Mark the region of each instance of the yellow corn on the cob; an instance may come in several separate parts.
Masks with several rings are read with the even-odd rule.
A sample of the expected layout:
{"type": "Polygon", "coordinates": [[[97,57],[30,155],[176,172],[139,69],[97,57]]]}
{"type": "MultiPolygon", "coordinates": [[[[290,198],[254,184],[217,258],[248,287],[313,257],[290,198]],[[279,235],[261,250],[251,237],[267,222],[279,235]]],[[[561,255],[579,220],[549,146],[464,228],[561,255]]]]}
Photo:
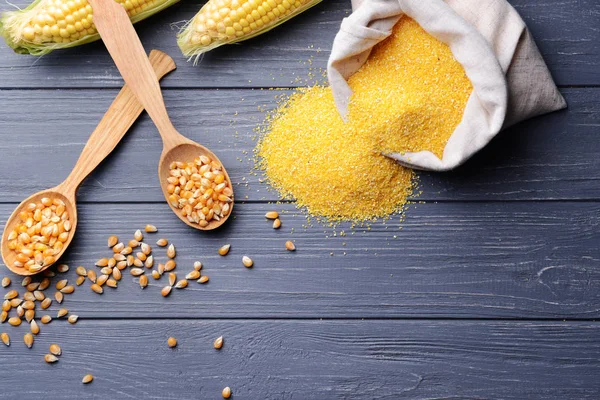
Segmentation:
{"type": "MultiPolygon", "coordinates": [[[[36,0],[25,9],[3,13],[0,19],[0,33],[5,39],[8,45],[18,53],[40,55],[46,54],[56,49],[71,47],[91,42],[99,38],[92,20],[92,9],[86,0],[36,0]]],[[[115,0],[125,7],[130,18],[134,23],[146,18],[177,2],[179,0],[115,0]]]]}
{"type": "Polygon", "coordinates": [[[178,37],[178,44],[184,55],[190,57],[196,56],[222,45],[246,40],[268,31],[320,2],[322,0],[209,0],[193,19],[188,22],[178,37]]]}

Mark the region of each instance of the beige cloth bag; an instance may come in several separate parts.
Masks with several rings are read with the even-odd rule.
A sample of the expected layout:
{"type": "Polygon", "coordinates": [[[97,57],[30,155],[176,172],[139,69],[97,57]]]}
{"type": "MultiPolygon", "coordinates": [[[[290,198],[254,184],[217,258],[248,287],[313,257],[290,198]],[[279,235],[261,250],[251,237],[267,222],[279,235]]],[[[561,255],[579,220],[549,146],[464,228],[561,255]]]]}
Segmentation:
{"type": "Polygon", "coordinates": [[[334,42],[328,65],[328,76],[338,111],[345,117],[352,92],[346,80],[363,65],[375,45],[389,36],[394,25],[405,14],[415,20],[430,34],[448,45],[456,58],[463,66],[473,86],[473,92],[468,100],[462,120],[448,140],[441,160],[428,150],[415,153],[396,153],[388,155],[411,168],[442,171],[457,167],[486,145],[501,129],[528,118],[567,107],[566,102],[559,92],[525,24],[518,14],[506,0],[352,0],[354,12],[343,21],[334,42]]]}

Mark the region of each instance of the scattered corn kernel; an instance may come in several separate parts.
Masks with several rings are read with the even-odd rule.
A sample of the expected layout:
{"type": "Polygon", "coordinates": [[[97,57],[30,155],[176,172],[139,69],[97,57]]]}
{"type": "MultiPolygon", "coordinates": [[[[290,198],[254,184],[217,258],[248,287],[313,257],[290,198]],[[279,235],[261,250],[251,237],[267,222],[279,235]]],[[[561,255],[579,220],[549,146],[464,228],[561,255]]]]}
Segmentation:
{"type": "Polygon", "coordinates": [[[96,278],[96,283],[101,286],[103,286],[108,280],[108,275],[105,275],[103,274],[99,276],[97,280],[96,278]]]}
{"type": "Polygon", "coordinates": [[[145,275],[141,275],[139,279],[139,284],[142,289],[144,289],[148,284],[148,277],[145,275]]]}
{"type": "Polygon", "coordinates": [[[106,282],[106,286],[113,288],[117,288],[118,287],[118,283],[115,279],[111,278],[108,278],[106,282]]]}
{"type": "Polygon", "coordinates": [[[103,293],[103,289],[100,285],[96,284],[92,284],[90,288],[91,288],[91,290],[98,294],[102,294],[103,293]]]}
{"type": "Polygon", "coordinates": [[[58,264],[57,271],[60,273],[64,273],[68,271],[69,271],[69,266],[66,264],[60,264],[59,266],[58,264]]]}
{"type": "Polygon", "coordinates": [[[44,360],[48,363],[54,363],[58,361],[59,360],[55,355],[51,354],[47,354],[44,356],[44,360]]]}
{"type": "Polygon", "coordinates": [[[176,347],[177,345],[177,340],[173,337],[169,337],[167,342],[169,347],[172,348],[176,347]]]}
{"type": "Polygon", "coordinates": [[[276,211],[270,211],[265,214],[265,217],[268,219],[277,219],[279,217],[279,213],[276,211]]]}
{"type": "Polygon", "coordinates": [[[171,272],[168,277],[169,283],[170,286],[174,286],[177,280],[177,276],[176,273],[171,272]]]}
{"type": "Polygon", "coordinates": [[[176,257],[176,250],[174,245],[172,244],[170,244],[167,250],[167,256],[172,259],[176,257]]]}
{"type": "Polygon", "coordinates": [[[66,294],[71,294],[75,291],[74,286],[69,285],[60,290],[61,293],[66,294]]]}
{"type": "Polygon", "coordinates": [[[186,275],[186,279],[189,280],[196,280],[200,278],[200,272],[196,270],[194,270],[192,271],[186,275]]]}
{"type": "Polygon", "coordinates": [[[177,289],[183,289],[187,287],[188,285],[188,281],[185,279],[183,279],[179,281],[173,286],[177,289]]]}
{"type": "Polygon", "coordinates": [[[33,335],[30,333],[26,333],[24,336],[24,342],[26,346],[30,349],[33,345],[34,339],[33,335]]]}
{"type": "Polygon", "coordinates": [[[30,325],[30,329],[31,333],[35,335],[39,334],[40,330],[39,326],[35,320],[31,320],[30,325]]]}
{"type": "Polygon", "coordinates": [[[227,255],[230,250],[231,246],[230,244],[226,244],[218,249],[218,254],[222,256],[223,256],[227,255]]]}
{"type": "Polygon", "coordinates": [[[157,227],[149,224],[145,226],[145,232],[149,233],[153,233],[158,231],[157,227]]]}
{"type": "Polygon", "coordinates": [[[253,266],[253,260],[250,258],[246,256],[243,256],[242,258],[242,262],[245,267],[250,268],[253,266]]]}
{"type": "Polygon", "coordinates": [[[25,319],[29,324],[35,317],[35,310],[29,310],[25,311],[25,319]]]}
{"type": "Polygon", "coordinates": [[[107,243],[109,248],[113,248],[118,242],[118,237],[113,235],[109,237],[107,243]]]}
{"type": "Polygon", "coordinates": [[[99,260],[98,260],[95,265],[98,267],[104,267],[108,266],[108,260],[107,258],[103,258],[99,260]]]}
{"type": "Polygon", "coordinates": [[[173,260],[168,260],[164,265],[164,272],[169,272],[175,269],[176,267],[176,262],[173,260]]]}
{"type": "MultiPolygon", "coordinates": [[[[63,302],[64,296],[60,291],[56,291],[54,295],[56,301],[60,304],[63,302]]],[[[84,279],[86,278],[80,277],[84,279]]]]}
{"type": "Polygon", "coordinates": [[[61,356],[62,354],[62,350],[58,344],[51,344],[49,348],[50,353],[57,356],[61,356]]]}

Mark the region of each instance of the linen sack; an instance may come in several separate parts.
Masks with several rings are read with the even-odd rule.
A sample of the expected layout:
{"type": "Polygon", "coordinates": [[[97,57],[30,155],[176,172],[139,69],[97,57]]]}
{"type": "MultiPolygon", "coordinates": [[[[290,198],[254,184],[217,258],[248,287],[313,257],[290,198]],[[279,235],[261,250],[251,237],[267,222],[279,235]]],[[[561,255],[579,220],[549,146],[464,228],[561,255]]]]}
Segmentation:
{"type": "Polygon", "coordinates": [[[328,65],[328,77],[337,108],[342,117],[346,115],[352,92],[346,80],[364,64],[374,46],[389,36],[394,26],[404,14],[415,20],[429,34],[448,45],[457,61],[462,65],[473,86],[473,92],[469,98],[461,121],[452,134],[445,147],[442,159],[428,151],[387,154],[402,164],[417,169],[444,171],[459,166],[487,144],[502,129],[528,118],[564,108],[567,104],[556,87],[537,47],[524,22],[508,2],[503,0],[352,0],[353,13],[343,21],[334,41],[328,65]]]}

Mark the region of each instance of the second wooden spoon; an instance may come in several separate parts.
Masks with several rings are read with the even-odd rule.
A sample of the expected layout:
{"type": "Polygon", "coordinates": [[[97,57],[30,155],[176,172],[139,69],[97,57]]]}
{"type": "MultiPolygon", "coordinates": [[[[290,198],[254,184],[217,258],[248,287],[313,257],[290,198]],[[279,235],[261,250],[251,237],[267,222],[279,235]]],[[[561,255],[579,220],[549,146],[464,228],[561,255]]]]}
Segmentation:
{"type": "MultiPolygon", "coordinates": [[[[89,2],[93,9],[93,21],[102,39],[121,74],[127,84],[135,94],[148,113],[158,129],[163,141],[163,151],[160,159],[158,172],[161,186],[167,202],[175,214],[184,222],[195,229],[206,230],[212,230],[222,225],[231,214],[234,202],[230,202],[230,211],[218,220],[210,220],[207,226],[202,227],[198,224],[191,222],[176,208],[171,205],[168,199],[170,194],[167,190],[170,165],[173,161],[190,162],[202,155],[206,156],[222,165],[217,156],[207,148],[181,135],[174,127],[168,115],[158,81],[153,73],[140,40],[123,7],[113,0],[90,0],[89,2]]],[[[222,169],[227,185],[232,188],[231,181],[224,167],[222,169]]]]}

